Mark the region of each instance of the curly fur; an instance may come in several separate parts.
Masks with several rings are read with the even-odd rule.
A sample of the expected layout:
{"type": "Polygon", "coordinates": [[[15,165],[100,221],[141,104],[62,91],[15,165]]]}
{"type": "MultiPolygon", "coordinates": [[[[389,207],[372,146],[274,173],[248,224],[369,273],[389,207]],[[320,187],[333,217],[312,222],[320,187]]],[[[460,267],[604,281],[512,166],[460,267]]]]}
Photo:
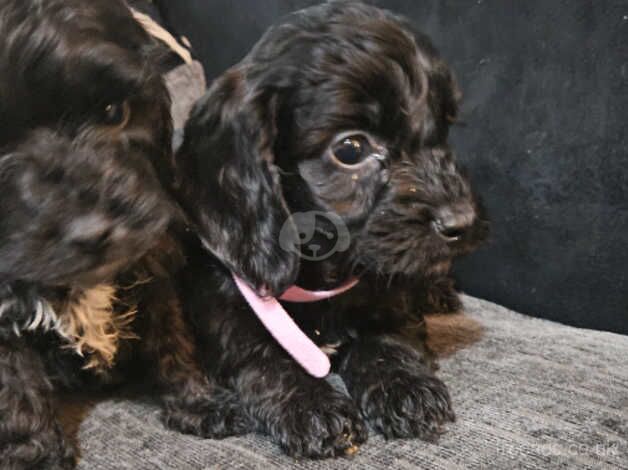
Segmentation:
{"type": "Polygon", "coordinates": [[[183,431],[206,436],[228,434],[244,427],[238,407],[228,407],[228,394],[205,377],[197,364],[195,345],[178,306],[179,293],[170,278],[185,262],[179,247],[174,206],[164,188],[170,188],[172,175],[170,100],[157,66],[162,48],[139,26],[122,0],[3,0],[0,4],[0,176],[3,192],[0,208],[0,467],[9,469],[70,468],[75,464],[74,451],[62,437],[51,397],[55,390],[72,388],[80,390],[114,384],[138,377],[160,389],[164,405],[164,422],[183,431]]]}
{"type": "Polygon", "coordinates": [[[136,307],[131,307],[127,312],[118,313],[113,310],[117,300],[115,287],[108,284],[100,284],[94,287],[70,294],[66,305],[62,307],[59,317],[59,325],[56,332],[68,341],[67,347],[72,349],[81,356],[89,355],[89,359],[84,367],[88,369],[107,369],[113,366],[118,347],[119,340],[138,339],[137,335],[132,331],[131,324],[137,312],[136,307]]]}
{"type": "MultiPolygon", "coordinates": [[[[35,299],[33,308],[22,324],[16,321],[12,326],[12,331],[18,338],[24,332],[54,332],[64,340],[64,347],[74,350],[81,357],[90,356],[84,368],[105,370],[113,366],[118,344],[121,339],[136,339],[137,335],[132,330],[131,325],[137,309],[131,308],[125,313],[114,313],[114,306],[117,301],[116,288],[109,284],[100,284],[87,289],[75,289],[56,308],[44,297],[35,299]]],[[[9,298],[0,307],[0,316],[15,307],[16,298],[9,298]]]]}
{"type": "MultiPolygon", "coordinates": [[[[367,438],[367,423],[387,437],[417,437],[433,441],[454,417],[447,387],[433,374],[434,363],[426,342],[424,313],[458,309],[459,303],[447,274],[453,258],[473,250],[486,235],[487,226],[478,201],[447,142],[448,130],[456,115],[459,95],[454,79],[430,41],[402,19],[380,9],[353,2],[332,2],[295,13],[267,32],[243,61],[218,78],[195,108],[186,127],[184,143],[175,158],[178,197],[201,240],[197,247],[188,246],[190,264],[182,273],[181,285],[186,286],[185,308],[203,348],[208,372],[222,384],[234,390],[256,430],[267,433],[290,455],[320,458],[351,453],[367,438]],[[332,368],[345,379],[350,397],[337,392],[327,383],[307,375],[276,343],[250,311],[231,280],[230,271],[244,279],[261,294],[277,295],[293,283],[312,289],[330,288],[355,275],[362,277],[357,287],[339,297],[312,304],[285,304],[286,309],[305,332],[320,346],[333,345],[332,368]],[[289,215],[307,211],[330,212],[347,226],[350,237],[349,249],[312,262],[293,250],[281,249],[280,235],[298,239],[298,227],[289,215]],[[341,165],[332,155],[334,143],[346,132],[359,133],[375,150],[357,165],[341,165]],[[447,237],[441,227],[448,216],[463,225],[455,237],[447,237]]],[[[328,225],[315,232],[311,242],[324,248],[334,227],[328,225]]]]}

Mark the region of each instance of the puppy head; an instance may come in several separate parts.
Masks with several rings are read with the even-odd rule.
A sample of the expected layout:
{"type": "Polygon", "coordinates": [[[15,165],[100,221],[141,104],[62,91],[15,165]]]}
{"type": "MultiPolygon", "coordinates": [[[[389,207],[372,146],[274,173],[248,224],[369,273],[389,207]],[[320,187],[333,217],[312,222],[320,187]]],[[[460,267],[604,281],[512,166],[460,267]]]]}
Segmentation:
{"type": "Polygon", "coordinates": [[[449,126],[456,118],[458,94],[453,76],[425,35],[413,33],[401,19],[379,9],[351,2],[334,2],[298,12],[269,31],[241,63],[219,79],[196,109],[186,131],[186,142],[178,158],[188,206],[207,246],[256,287],[266,283],[276,292],[294,280],[299,261],[292,251],[278,247],[279,231],[291,213],[317,211],[341,219],[350,232],[350,248],[329,258],[346,274],[357,267],[387,274],[430,275],[447,270],[452,257],[470,250],[485,236],[486,227],[467,179],[459,170],[447,141],[449,126]],[[242,247],[244,255],[236,253],[242,247]]]}
{"type": "Polygon", "coordinates": [[[7,0],[0,7],[0,128],[0,175],[5,193],[0,209],[3,215],[0,230],[2,263],[0,275],[56,283],[78,277],[102,278],[145,252],[156,236],[165,230],[171,210],[159,183],[167,183],[171,157],[170,150],[171,128],[168,93],[151,59],[157,45],[134,20],[128,9],[121,0],[42,0],[35,2],[7,0]]]}

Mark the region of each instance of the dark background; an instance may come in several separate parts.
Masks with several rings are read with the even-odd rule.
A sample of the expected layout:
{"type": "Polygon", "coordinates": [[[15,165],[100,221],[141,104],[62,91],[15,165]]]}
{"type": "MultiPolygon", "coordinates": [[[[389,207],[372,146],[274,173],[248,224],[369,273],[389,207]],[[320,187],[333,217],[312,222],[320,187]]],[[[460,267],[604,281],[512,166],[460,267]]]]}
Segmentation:
{"type": "MultiPolygon", "coordinates": [[[[585,327],[628,333],[628,0],[473,0],[387,0],[372,2],[408,16],[430,36],[454,70],[465,96],[461,115],[467,126],[454,129],[452,139],[460,159],[469,169],[476,187],[483,197],[493,222],[491,241],[481,251],[460,262],[456,269],[460,286],[469,293],[533,315],[585,327]]],[[[190,39],[211,80],[243,57],[265,29],[285,13],[319,2],[302,0],[161,0],[161,12],[170,28],[190,39]]]]}

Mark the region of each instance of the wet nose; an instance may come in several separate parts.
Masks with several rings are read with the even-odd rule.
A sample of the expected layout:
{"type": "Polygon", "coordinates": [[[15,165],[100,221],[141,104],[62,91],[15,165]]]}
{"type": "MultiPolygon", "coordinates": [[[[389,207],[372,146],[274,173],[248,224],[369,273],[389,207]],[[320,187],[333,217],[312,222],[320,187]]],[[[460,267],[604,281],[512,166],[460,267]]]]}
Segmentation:
{"type": "Polygon", "coordinates": [[[461,204],[439,209],[435,214],[433,225],[435,232],[448,243],[453,243],[463,238],[475,222],[476,214],[474,208],[468,204],[461,204]]]}

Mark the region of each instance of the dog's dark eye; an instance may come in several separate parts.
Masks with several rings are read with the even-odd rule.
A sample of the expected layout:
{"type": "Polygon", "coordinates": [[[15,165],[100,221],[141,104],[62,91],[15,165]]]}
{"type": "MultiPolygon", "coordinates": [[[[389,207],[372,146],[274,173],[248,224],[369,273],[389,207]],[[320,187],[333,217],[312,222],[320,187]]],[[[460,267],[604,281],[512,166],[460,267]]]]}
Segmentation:
{"type": "Polygon", "coordinates": [[[332,151],[335,158],[340,162],[346,165],[354,165],[359,163],[370,154],[370,145],[368,141],[364,136],[356,135],[345,137],[333,146],[332,151]]]}
{"type": "Polygon", "coordinates": [[[128,101],[123,101],[121,102],[111,103],[105,106],[103,110],[102,119],[102,123],[108,126],[124,126],[128,122],[130,115],[130,107],[128,101]]]}

